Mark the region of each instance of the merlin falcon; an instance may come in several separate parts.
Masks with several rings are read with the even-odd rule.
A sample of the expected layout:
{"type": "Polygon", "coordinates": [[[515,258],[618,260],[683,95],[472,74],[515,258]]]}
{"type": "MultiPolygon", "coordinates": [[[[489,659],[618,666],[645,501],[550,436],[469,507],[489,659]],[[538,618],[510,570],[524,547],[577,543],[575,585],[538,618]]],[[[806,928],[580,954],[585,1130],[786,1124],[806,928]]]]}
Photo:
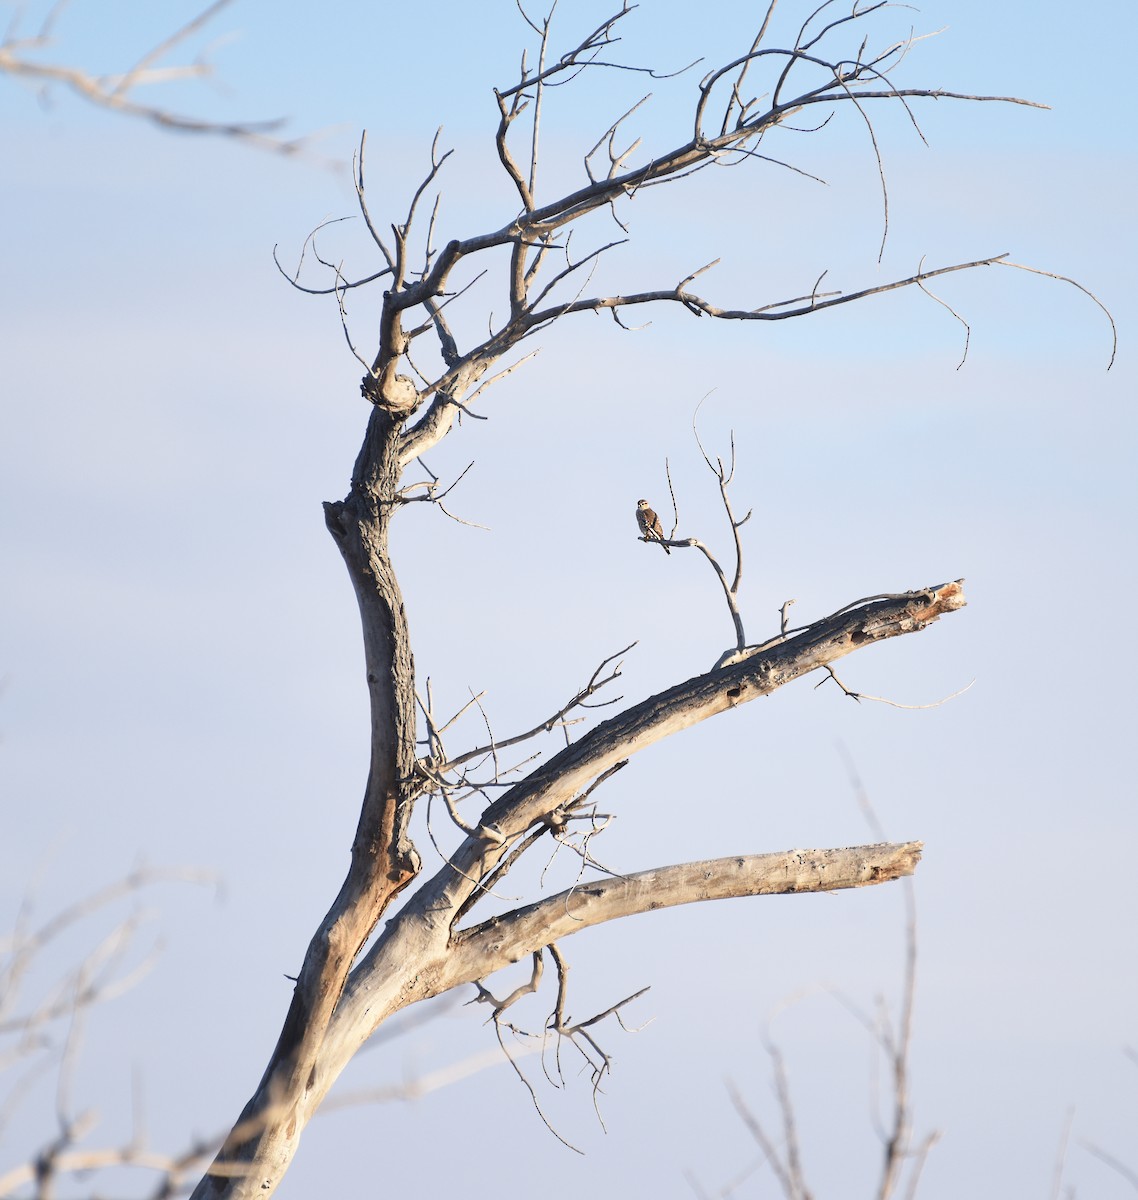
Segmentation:
{"type": "Polygon", "coordinates": [[[670,555],[670,549],[664,542],[663,530],[658,515],[649,505],[647,499],[640,499],[637,505],[636,516],[639,528],[644,539],[648,541],[655,541],[659,543],[666,553],[670,555]]]}

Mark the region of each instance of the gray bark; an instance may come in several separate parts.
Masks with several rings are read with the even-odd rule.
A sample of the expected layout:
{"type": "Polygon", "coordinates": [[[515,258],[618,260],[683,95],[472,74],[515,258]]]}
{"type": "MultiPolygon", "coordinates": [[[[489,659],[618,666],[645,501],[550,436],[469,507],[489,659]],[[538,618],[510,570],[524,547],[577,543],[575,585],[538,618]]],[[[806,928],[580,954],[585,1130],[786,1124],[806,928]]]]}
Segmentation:
{"type": "Polygon", "coordinates": [[[249,1197],[271,1193],[291,1162],[304,1127],[350,1058],[385,1019],[411,1004],[484,977],[571,932],[624,916],[699,900],[870,885],[911,873],[919,857],[919,843],[747,856],[662,868],[622,879],[591,883],[465,929],[460,923],[485,881],[522,838],[552,832],[559,816],[594,780],[637,752],[685,728],[761,696],[858,649],[921,629],[965,604],[961,582],[866,601],[746,652],[746,656],[648,698],[596,727],[541,766],[485,810],[481,824],[438,871],[418,887],[359,962],[352,964],[385,908],[419,871],[419,860],[405,833],[411,805],[426,785],[414,766],[413,673],[405,613],[387,553],[388,505],[381,500],[393,487],[398,423],[378,407],[373,414],[348,499],[328,506],[328,519],[360,598],[373,721],[372,767],[347,879],[308,950],[285,1025],[265,1075],[195,1197],[249,1197]]]}
{"type": "MultiPolygon", "coordinates": [[[[580,258],[568,255],[568,232],[591,214],[616,216],[632,197],[712,162],[745,162],[765,133],[806,107],[896,103],[908,97],[1023,103],[1019,99],[878,86],[899,48],[866,57],[860,26],[880,5],[830,22],[789,50],[761,46],[766,24],[749,52],[705,77],[682,142],[633,165],[607,141],[609,161],[596,176],[586,160],[588,182],[551,201],[537,195],[540,115],[544,88],[571,80],[613,44],[613,28],[633,10],[623,7],[569,53],[553,55],[545,25],[537,73],[495,93],[501,118],[495,139],[499,156],[521,206],[500,229],[437,242],[433,209],[424,234],[415,223],[418,204],[432,188],[447,156],[432,148],[430,168],[400,224],[374,223],[365,198],[363,140],[355,180],[362,218],[387,267],[351,282],[334,266],[333,287],[347,335],[344,294],[383,277],[385,289],[376,340],[361,387],[373,407],[347,498],[326,506],[327,522],[347,565],[360,608],[371,713],[370,771],[347,878],[308,948],[285,1025],[262,1081],[195,1198],[268,1196],[291,1162],[306,1123],[354,1051],[393,1011],[482,976],[548,944],[567,931],[549,899],[482,925],[464,925],[490,878],[502,874],[533,841],[559,835],[569,809],[630,756],[705,719],[755,699],[866,645],[919,630],[965,603],[960,582],[860,602],[804,629],[747,648],[734,598],[740,579],[726,589],[737,641],[710,671],[625,709],[538,767],[489,806],[443,865],[416,885],[362,958],[362,947],[395,898],[419,877],[421,862],[407,835],[416,798],[443,789],[442,777],[465,759],[415,758],[415,682],[406,615],[388,551],[389,523],[400,504],[434,498],[437,481],[400,486],[400,471],[446,436],[476,394],[474,386],[519,345],[552,321],[581,312],[619,314],[640,305],[678,304],[696,315],[746,322],[788,319],[999,261],[1002,255],[954,264],[848,293],[818,293],[728,310],[689,290],[705,267],[668,286],[625,295],[588,295],[591,267],[620,241],[598,242],[580,258]],[[448,324],[449,309],[486,261],[502,288],[482,342],[460,348],[448,324]],[[778,63],[778,83],[762,98],[747,102],[739,90],[751,64],[778,63]],[[435,337],[437,355],[418,385],[409,378],[412,342],[435,337]],[[520,166],[509,142],[518,117],[532,114],[525,160],[520,166]],[[821,43],[849,31],[856,56],[821,43]]],[[[664,868],[630,880],[576,888],[569,906],[590,923],[697,899],[881,882],[916,864],[916,844],[849,851],[812,851],[793,867],[758,856],[664,868]]]]}

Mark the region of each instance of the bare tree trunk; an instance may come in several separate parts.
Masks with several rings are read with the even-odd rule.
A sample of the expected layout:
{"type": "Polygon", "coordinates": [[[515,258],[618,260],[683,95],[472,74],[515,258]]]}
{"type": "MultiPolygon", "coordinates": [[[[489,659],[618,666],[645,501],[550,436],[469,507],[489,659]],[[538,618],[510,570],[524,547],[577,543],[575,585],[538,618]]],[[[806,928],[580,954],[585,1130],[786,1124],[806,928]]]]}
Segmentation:
{"type": "Polygon", "coordinates": [[[408,787],[414,776],[415,752],[414,669],[405,609],[389,554],[388,539],[400,470],[398,456],[402,419],[377,406],[372,412],[347,499],[325,504],[326,522],[344,557],[360,606],[371,713],[370,771],[346,879],[309,945],[279,1039],[261,1081],[219,1154],[214,1174],[206,1175],[195,1195],[222,1195],[249,1188],[264,1162],[290,1161],[303,1121],[298,1110],[314,1086],[317,1057],[354,960],[388,905],[418,872],[420,860],[406,833],[414,795],[408,787]],[[255,1171],[238,1182],[227,1175],[255,1171]]]}

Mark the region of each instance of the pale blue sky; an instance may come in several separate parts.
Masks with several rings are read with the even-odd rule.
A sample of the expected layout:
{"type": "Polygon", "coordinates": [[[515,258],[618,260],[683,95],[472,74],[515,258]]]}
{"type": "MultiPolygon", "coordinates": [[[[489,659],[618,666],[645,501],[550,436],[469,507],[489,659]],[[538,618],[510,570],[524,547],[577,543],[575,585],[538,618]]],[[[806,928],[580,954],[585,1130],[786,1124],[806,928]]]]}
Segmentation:
{"type": "MultiPolygon", "coordinates": [[[[916,885],[922,940],[913,1072],[918,1131],[940,1130],[920,1196],[1048,1196],[1061,1127],[1076,1107],[1068,1180],[1085,1196],[1129,1194],[1078,1138],[1133,1157],[1138,1075],[1122,1048],[1138,1043],[1138,943],[1129,847],[1138,831],[1132,767],[1134,648],[1118,630],[1135,589],[1134,140],[1128,89],[1135,9],[1117,0],[1080,19],[1061,5],[965,1],[896,16],[940,35],[913,50],[908,81],[1045,100],[1054,111],[938,103],[918,109],[930,148],[895,114],[881,117],[893,232],[879,268],[880,196],[864,128],[852,111],[784,150],[829,187],[768,167],[711,173],[636,200],[632,244],[603,268],[614,286],[664,286],[720,254],[704,292],[727,303],[761,303],[807,290],[821,271],[848,290],[930,264],[997,253],[1080,279],[1112,308],[1122,333],[1118,362],[1108,375],[1109,329],[1092,304],[1069,286],[994,268],[936,288],[972,325],[971,355],[959,372],[960,326],[925,297],[899,294],[807,320],[741,328],[661,311],[635,336],[588,316],[549,332],[539,358],[512,376],[431,461],[437,471],[477,464],[454,495],[456,511],[492,533],[456,526],[424,506],[404,514],[395,535],[420,677],[430,673],[442,705],[484,688],[496,731],[518,728],[562,703],[605,655],[639,637],[622,682],[631,700],[707,667],[731,633],[712,578],[686,555],[664,556],[637,542],[631,509],[642,494],[665,506],[664,457],[671,456],[688,530],[722,546],[724,529],[690,439],[691,409],[712,388],[702,425],[712,445],[736,430],[739,508],[752,507],[743,602],[752,640],[772,630],[784,598],[807,620],[866,594],[967,578],[970,607],[923,633],[850,658],[839,673],[855,689],[920,704],[978,682],[952,705],[922,713],[861,705],[806,682],[656,747],[606,787],[617,820],[597,854],[619,871],[706,855],[868,842],[839,747],[851,753],[890,836],[927,842],[916,885]]],[[[287,980],[343,872],[366,768],[366,714],[355,603],[319,505],[343,494],[366,414],[333,304],[291,292],[272,268],[273,243],[289,263],[316,222],[353,211],[347,177],[219,142],[169,136],[2,80],[5,379],[0,416],[0,530],[4,551],[0,716],[0,911],[6,920],[33,879],[41,912],[144,861],[216,869],[225,895],[171,888],[151,898],[165,953],[147,982],[93,1019],[78,1090],[104,1117],[93,1144],[128,1137],[132,1070],[142,1073],[151,1142],[171,1149],[231,1121],[258,1079],[289,997],[287,980]]],[[[478,1174],[498,1196],[643,1193],[688,1196],[687,1170],[712,1194],[755,1156],[723,1086],[729,1077],[774,1121],[762,1036],[773,1013],[801,1111],[808,1177],[818,1196],[867,1195],[877,1162],[867,1040],[824,986],[867,1008],[899,982],[903,913],[899,889],[690,907],[594,931],[567,942],[579,1014],[652,984],[632,1020],[653,1022],[639,1035],[608,1034],[616,1065],[597,1126],[585,1080],[542,1100],[584,1159],[552,1141],[507,1070],[491,1070],[415,1104],[331,1115],[314,1122],[281,1196],[360,1193],[367,1146],[383,1157],[384,1188],[436,1191],[478,1174]]],[[[246,0],[217,24],[219,87],[164,95],[217,118],[291,115],[291,131],[323,130],[321,153],[342,159],[369,128],[373,211],[400,218],[439,123],[458,152],[444,182],[444,237],[504,223],[513,207],[492,154],[493,86],[508,83],[525,31],[511,3],[387,7],[343,0],[307,10],[246,0]]],[[[670,67],[748,44],[756,8],[642,2],[622,44],[628,60],[670,67]]],[[[60,28],[60,53],[118,70],[194,6],[74,2],[60,28]]],[[[353,1065],[347,1085],[387,1084],[491,1046],[479,1013],[460,1008],[353,1065]]],[[[554,98],[547,145],[567,172],[643,81],[612,73],[554,98]]],[[[659,84],[637,130],[652,149],[684,139],[694,77],[659,84]]],[[[0,1169],[50,1130],[50,1088],[0,1140],[0,1169]]],[[[325,245],[359,275],[375,268],[357,222],[333,229],[325,245]]],[[[604,7],[561,0],[566,41],[604,7]]],[[[476,290],[459,328],[478,329],[501,298],[476,290]]],[[[367,346],[369,302],[360,298],[352,327],[367,346]]],[[[762,1173],[739,1196],[774,1194],[762,1173]]]]}

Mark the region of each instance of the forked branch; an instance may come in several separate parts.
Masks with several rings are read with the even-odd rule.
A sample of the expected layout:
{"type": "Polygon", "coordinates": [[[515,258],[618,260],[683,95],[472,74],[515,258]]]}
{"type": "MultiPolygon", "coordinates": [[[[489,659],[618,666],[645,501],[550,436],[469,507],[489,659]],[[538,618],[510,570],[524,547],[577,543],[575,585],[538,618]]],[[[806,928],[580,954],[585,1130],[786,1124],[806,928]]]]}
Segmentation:
{"type": "MultiPolygon", "coordinates": [[[[730,584],[720,563],[705,543],[694,537],[679,539],[673,537],[667,540],[668,547],[695,548],[701,552],[713,570],[722,588],[734,627],[736,639],[735,649],[722,655],[716,665],[720,666],[737,659],[746,648],[746,638],[738,600],[742,578],[743,562],[740,529],[752,516],[751,509],[739,520],[734,515],[728,489],[733,480],[736,466],[734,434],[730,433],[730,457],[727,465],[718,455],[714,462],[702,444],[696,423],[701,400],[693,416],[692,427],[695,440],[705,464],[716,479],[725,513],[732,533],[735,556],[735,570],[730,584]]],[[[669,484],[675,506],[675,494],[669,470],[669,484]]]]}
{"type": "MultiPolygon", "coordinates": [[[[938,1135],[933,1131],[914,1144],[909,1076],[917,959],[915,908],[911,880],[905,878],[906,948],[901,997],[895,1018],[880,999],[875,1016],[865,1012],[840,995],[834,996],[867,1031],[884,1062],[888,1078],[885,1092],[886,1116],[874,1119],[882,1145],[881,1171],[874,1194],[877,1200],[892,1200],[896,1195],[916,1196],[922,1170],[938,1135]]],[[[808,1195],[798,1137],[798,1119],[792,1099],[784,1056],[769,1037],[765,1045],[771,1063],[780,1129],[777,1135],[760,1120],[736,1086],[728,1085],[733,1106],[764,1155],[764,1165],[770,1167],[786,1200],[800,1200],[808,1195]]]]}
{"type": "Polygon", "coordinates": [[[214,73],[211,64],[200,55],[192,63],[161,66],[160,62],[202,30],[231,0],[215,0],[173,33],[162,40],[121,74],[99,75],[71,63],[45,61],[44,56],[53,45],[54,26],[63,4],[53,4],[46,20],[37,33],[21,37],[13,24],[0,44],[0,73],[31,82],[47,93],[53,87],[63,87],[94,106],[150,122],[165,129],[182,133],[221,136],[286,156],[304,152],[306,139],[284,139],[276,135],[285,123],[283,119],[225,122],[205,119],[135,99],[138,89],[151,85],[208,78],[214,73]]]}
{"type": "MultiPolygon", "coordinates": [[[[511,787],[483,811],[479,823],[429,879],[424,879],[347,975],[342,991],[328,992],[326,982],[348,963],[327,953],[339,945],[360,945],[402,879],[358,879],[363,863],[356,864],[305,961],[294,1004],[320,1006],[296,1028],[288,1021],[267,1076],[197,1195],[251,1196],[272,1190],[296,1150],[299,1133],[354,1053],[387,1017],[413,1003],[474,980],[589,925],[630,913],[699,899],[876,884],[913,870],[919,853],[918,844],[740,857],[578,883],[570,890],[465,929],[458,924],[483,898],[501,863],[545,834],[589,787],[637,753],[673,733],[774,690],[808,672],[880,640],[917,631],[965,604],[960,582],[855,604],[803,630],[782,635],[742,660],[687,681],[631,707],[594,728],[511,787]]],[[[365,806],[359,837],[384,818],[384,809],[365,806]]],[[[380,861],[400,865],[401,842],[395,841],[380,861]]],[[[413,794],[401,789],[400,812],[413,794]]]]}
{"type": "MultiPolygon", "coordinates": [[[[568,726],[582,719],[569,720],[570,714],[579,708],[592,709],[609,706],[620,701],[619,696],[597,703],[589,703],[591,697],[608,685],[621,677],[624,655],[637,644],[631,644],[603,660],[585,685],[555,712],[525,732],[502,739],[497,739],[449,758],[424,761],[436,775],[445,775],[470,762],[484,759],[500,750],[532,739],[560,728],[566,731],[566,740],[568,744],[568,726]]],[[[436,757],[441,750],[441,741],[439,741],[436,757]]]]}
{"type": "MultiPolygon", "coordinates": [[[[853,108],[867,122],[870,107],[882,103],[901,104],[914,122],[913,101],[952,99],[1046,107],[1017,97],[896,86],[889,76],[917,38],[911,35],[868,54],[866,38],[843,54],[839,38],[877,18],[887,5],[875,4],[814,26],[807,20],[792,48],[767,47],[772,5],[748,51],[710,72],[698,87],[691,137],[660,152],[641,151],[639,139],[630,133],[622,147],[615,140],[640,104],[610,124],[585,158],[585,184],[551,200],[538,196],[541,121],[553,89],[598,66],[626,67],[602,57],[615,40],[614,27],[633,10],[626,4],[558,58],[551,49],[550,21],[525,18],[539,38],[537,66],[531,71],[524,57],[518,81],[495,92],[498,109],[497,153],[521,201],[521,210],[499,227],[433,247],[437,203],[425,244],[422,270],[412,274],[408,262],[415,202],[435,185],[445,156],[435,149],[404,225],[392,227],[397,244],[390,249],[371,217],[365,188],[362,144],[356,185],[360,209],[393,277],[383,299],[378,346],[362,388],[368,399],[405,421],[401,459],[405,463],[430,448],[451,430],[464,398],[509,351],[552,323],[575,313],[609,311],[616,319],[624,308],[676,302],[693,314],[732,321],[777,321],[808,315],[903,288],[922,287],[940,276],[1004,262],[1006,253],[949,264],[864,288],[820,293],[817,285],[792,298],[757,300],[744,308],[726,307],[691,289],[702,268],[672,286],[631,293],[589,294],[577,285],[581,270],[620,243],[602,236],[571,258],[561,232],[604,210],[627,232],[621,211],[641,190],[679,180],[711,163],[784,162],[756,149],[762,140],[801,111],[820,104],[835,112],[853,108]],[[475,262],[502,249],[493,266],[504,292],[503,315],[479,343],[460,346],[440,315],[441,308],[484,272],[475,262]],[[437,334],[438,368],[420,364],[423,375],[416,385],[403,365],[411,341],[431,329],[437,334]],[[750,73],[773,70],[766,99],[746,93],[750,73]],[[509,143],[524,112],[529,143],[516,156],[509,143]],[[594,172],[589,162],[602,145],[608,149],[609,169],[594,172]],[[549,267],[549,251],[559,244],[567,253],[564,267],[549,267]],[[451,283],[461,271],[468,282],[451,283]]],[[[340,300],[359,276],[338,286],[340,300]]]]}

